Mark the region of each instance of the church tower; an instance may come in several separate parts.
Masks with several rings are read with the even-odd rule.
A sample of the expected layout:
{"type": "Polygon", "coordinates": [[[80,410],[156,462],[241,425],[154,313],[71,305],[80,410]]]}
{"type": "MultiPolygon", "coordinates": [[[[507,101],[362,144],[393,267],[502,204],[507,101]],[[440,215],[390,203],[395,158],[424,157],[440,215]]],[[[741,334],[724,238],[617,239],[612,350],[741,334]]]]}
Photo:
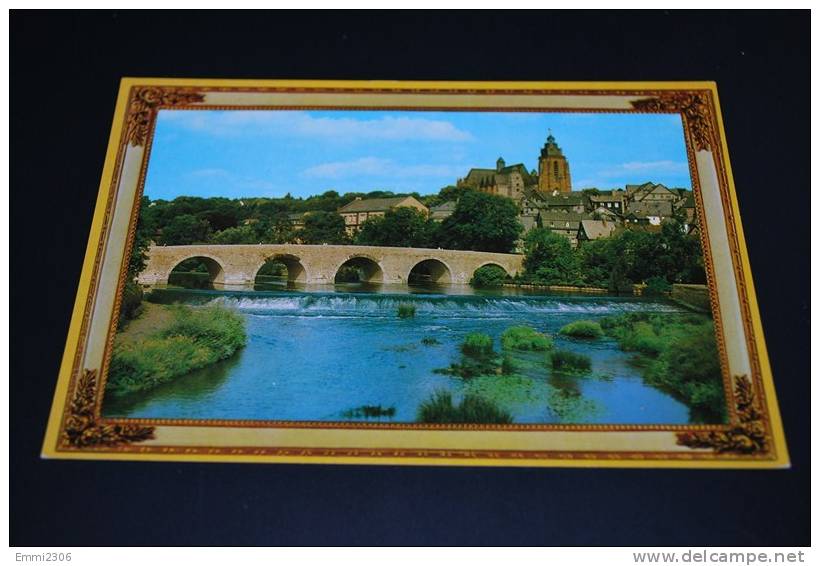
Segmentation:
{"type": "Polygon", "coordinates": [[[571,192],[571,183],[569,165],[560,148],[556,143],[554,137],[550,133],[544,146],[541,151],[539,159],[538,180],[538,187],[541,192],[547,194],[556,191],[563,193],[571,192]]]}

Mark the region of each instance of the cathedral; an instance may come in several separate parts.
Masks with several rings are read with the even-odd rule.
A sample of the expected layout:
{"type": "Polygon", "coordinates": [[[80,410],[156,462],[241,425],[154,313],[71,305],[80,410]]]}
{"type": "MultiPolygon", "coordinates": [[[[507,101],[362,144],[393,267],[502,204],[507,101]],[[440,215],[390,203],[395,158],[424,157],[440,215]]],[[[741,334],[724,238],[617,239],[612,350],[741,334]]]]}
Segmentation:
{"type": "Polygon", "coordinates": [[[480,191],[503,196],[519,201],[536,191],[544,195],[572,192],[569,163],[555,140],[554,136],[550,132],[538,158],[538,169],[528,172],[523,163],[507,166],[503,158],[498,158],[495,169],[472,168],[464,178],[458,179],[457,186],[473,188],[480,191]]]}

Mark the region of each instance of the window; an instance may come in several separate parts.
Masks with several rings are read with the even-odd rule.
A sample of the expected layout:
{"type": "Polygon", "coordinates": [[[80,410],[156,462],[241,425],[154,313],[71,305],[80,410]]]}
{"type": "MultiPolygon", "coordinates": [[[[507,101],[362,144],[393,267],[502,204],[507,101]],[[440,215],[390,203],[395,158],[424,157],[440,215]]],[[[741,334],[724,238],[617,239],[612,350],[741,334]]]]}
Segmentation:
{"type": "Polygon", "coordinates": [[[554,172],[554,178],[557,180],[559,177],[559,169],[558,162],[554,162],[554,168],[553,166],[554,172]]]}

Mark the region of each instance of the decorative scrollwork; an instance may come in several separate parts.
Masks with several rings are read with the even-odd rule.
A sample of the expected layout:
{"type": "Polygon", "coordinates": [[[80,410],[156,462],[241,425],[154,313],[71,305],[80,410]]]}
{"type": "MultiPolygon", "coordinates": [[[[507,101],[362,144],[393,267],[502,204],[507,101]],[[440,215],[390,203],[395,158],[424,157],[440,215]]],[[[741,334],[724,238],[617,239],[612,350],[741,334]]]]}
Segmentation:
{"type": "Polygon", "coordinates": [[[86,369],[79,378],[74,396],[69,407],[69,414],[63,432],[64,441],[71,446],[78,447],[101,446],[112,446],[134,442],[138,442],[154,438],[154,427],[136,425],[108,424],[100,422],[94,413],[97,385],[97,370],[86,369]]]}
{"type": "Polygon", "coordinates": [[[710,448],[719,453],[729,453],[752,454],[766,452],[768,448],[767,435],[762,413],[755,395],[751,380],[745,375],[735,376],[735,399],[738,418],[738,422],[725,431],[705,431],[683,432],[677,434],[677,444],[691,448],[710,448]]]}
{"type": "Polygon", "coordinates": [[[712,124],[710,106],[707,98],[708,94],[704,92],[672,92],[661,94],[657,97],[638,100],[630,102],[634,109],[646,112],[676,112],[681,114],[687,123],[696,150],[710,150],[714,142],[714,132],[712,124]]]}
{"type": "Polygon", "coordinates": [[[127,120],[127,140],[133,146],[142,146],[146,143],[151,122],[154,118],[159,106],[178,106],[204,101],[204,94],[180,89],[173,89],[158,87],[141,87],[134,89],[130,102],[127,120]]]}

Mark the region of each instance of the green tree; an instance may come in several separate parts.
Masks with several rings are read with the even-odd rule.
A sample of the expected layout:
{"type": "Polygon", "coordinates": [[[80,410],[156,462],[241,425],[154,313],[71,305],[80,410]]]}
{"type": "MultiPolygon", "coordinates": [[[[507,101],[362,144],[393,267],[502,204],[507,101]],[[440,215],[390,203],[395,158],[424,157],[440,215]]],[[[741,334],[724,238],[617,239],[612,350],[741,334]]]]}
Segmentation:
{"type": "Polygon", "coordinates": [[[277,244],[292,243],[295,237],[296,232],[287,214],[285,213],[277,213],[274,217],[262,219],[253,225],[257,233],[258,240],[264,243],[277,244]]]}
{"type": "Polygon", "coordinates": [[[143,212],[150,208],[150,198],[142,196],[140,207],[140,213],[137,220],[137,224],[131,251],[128,262],[128,269],[127,274],[128,280],[133,280],[145,269],[147,258],[147,251],[151,243],[152,236],[155,231],[151,217],[143,212]]]}
{"type": "Polygon", "coordinates": [[[207,220],[199,218],[190,214],[184,214],[179,216],[174,217],[167,225],[163,227],[158,242],[164,245],[188,245],[196,243],[203,243],[208,241],[211,230],[211,228],[207,220]]]}
{"type": "Polygon", "coordinates": [[[197,215],[206,220],[214,231],[220,231],[237,226],[241,215],[240,206],[238,201],[225,198],[212,198],[206,200],[205,204],[206,208],[197,215]]]}
{"type": "Polygon", "coordinates": [[[343,217],[335,212],[319,211],[307,215],[305,219],[305,225],[298,235],[302,242],[306,244],[340,244],[347,243],[349,240],[345,231],[345,225],[343,217]]]}
{"type": "Polygon", "coordinates": [[[386,211],[384,216],[369,219],[363,223],[360,232],[356,235],[355,242],[360,245],[388,246],[401,247],[430,247],[434,245],[434,237],[438,225],[426,217],[424,213],[414,208],[408,207],[400,207],[386,211]]]}
{"type": "Polygon", "coordinates": [[[562,284],[573,285],[582,284],[580,262],[568,239],[545,228],[533,228],[526,235],[524,241],[525,258],[524,265],[527,276],[542,284],[553,285],[562,284]]]}
{"type": "Polygon", "coordinates": [[[614,264],[616,258],[612,255],[611,248],[612,238],[602,238],[582,243],[577,250],[584,280],[587,285],[598,287],[607,287],[614,264]]]}
{"type": "Polygon", "coordinates": [[[517,219],[518,209],[514,201],[505,197],[473,191],[465,191],[460,198],[452,215],[442,222],[439,231],[439,245],[449,249],[482,251],[507,253],[512,252],[523,228],[517,219]]]}
{"type": "Polygon", "coordinates": [[[212,235],[211,241],[216,244],[255,244],[260,242],[256,232],[252,226],[245,225],[243,226],[227,228],[212,235]]]}

